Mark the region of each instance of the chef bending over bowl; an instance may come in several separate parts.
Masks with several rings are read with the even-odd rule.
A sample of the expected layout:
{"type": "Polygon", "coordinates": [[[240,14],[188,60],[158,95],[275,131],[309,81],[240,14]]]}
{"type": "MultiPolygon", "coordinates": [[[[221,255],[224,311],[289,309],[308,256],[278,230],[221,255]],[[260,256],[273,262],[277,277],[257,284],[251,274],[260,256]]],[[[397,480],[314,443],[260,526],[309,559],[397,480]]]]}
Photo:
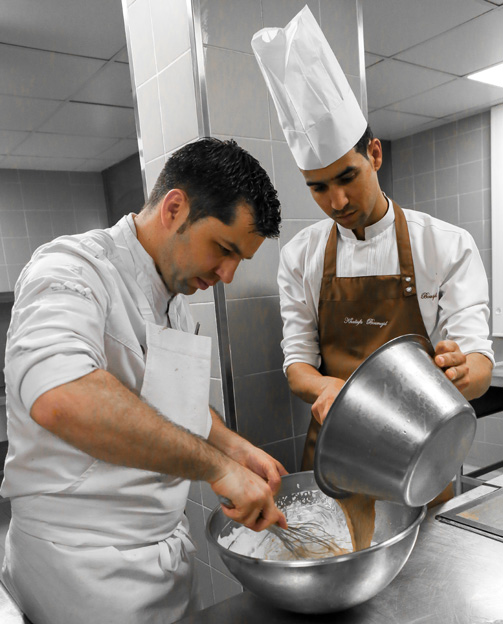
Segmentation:
{"type": "Polygon", "coordinates": [[[6,352],[6,375],[9,448],[1,494],[11,499],[12,517],[6,541],[3,581],[33,624],[85,624],[105,621],[110,624],[167,624],[183,617],[197,602],[193,580],[194,548],[184,510],[191,480],[206,480],[217,495],[232,499],[234,506],[226,515],[258,531],[274,523],[286,526],[284,517],[272,500],[286,471],[277,461],[226,428],[214,410],[208,408],[210,376],[210,338],[197,335],[185,297],[220,282],[230,283],[240,261],[250,261],[266,237],[278,237],[280,213],[276,192],[261,165],[234,142],[205,138],[180,148],[167,162],[140,214],[128,214],[111,228],[56,239],[38,249],[18,279],[6,352]]]}

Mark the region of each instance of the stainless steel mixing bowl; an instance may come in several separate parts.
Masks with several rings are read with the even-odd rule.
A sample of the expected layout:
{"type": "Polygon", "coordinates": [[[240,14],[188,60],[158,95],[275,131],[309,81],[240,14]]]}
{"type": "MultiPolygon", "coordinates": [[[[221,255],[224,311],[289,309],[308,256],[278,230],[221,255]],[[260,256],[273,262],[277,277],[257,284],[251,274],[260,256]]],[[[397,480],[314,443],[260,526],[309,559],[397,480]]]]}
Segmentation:
{"type": "MultiPolygon", "coordinates": [[[[376,595],[394,579],[406,562],[414,546],[420,526],[427,508],[412,508],[397,504],[381,501],[376,501],[376,527],[374,537],[376,545],[361,551],[327,559],[288,561],[264,560],[253,558],[230,551],[218,543],[218,537],[228,535],[231,530],[239,525],[225,516],[219,506],[213,510],[207,522],[206,531],[209,542],[214,546],[227,568],[246,589],[280,608],[301,613],[325,613],[338,611],[360,604],[376,595]]],[[[313,471],[284,475],[278,497],[287,504],[290,497],[304,491],[318,490],[313,471]]]]}
{"type": "Polygon", "coordinates": [[[346,382],[330,409],[319,434],[315,448],[314,470],[318,486],[329,496],[340,497],[340,490],[367,494],[377,498],[401,503],[414,507],[423,505],[434,499],[451,481],[470,449],[476,431],[476,417],[472,407],[432,359],[433,349],[430,342],[418,335],[405,335],[388,342],[378,349],[359,366],[346,382]]]}

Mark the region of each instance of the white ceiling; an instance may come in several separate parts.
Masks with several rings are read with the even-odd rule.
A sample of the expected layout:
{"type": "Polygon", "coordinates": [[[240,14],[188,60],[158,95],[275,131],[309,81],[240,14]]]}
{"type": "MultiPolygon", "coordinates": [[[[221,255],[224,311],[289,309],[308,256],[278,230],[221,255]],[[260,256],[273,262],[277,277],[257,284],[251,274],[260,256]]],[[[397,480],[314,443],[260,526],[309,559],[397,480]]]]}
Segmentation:
{"type": "Polygon", "coordinates": [[[475,71],[503,62],[503,0],[362,0],[369,116],[369,121],[376,136],[385,139],[396,139],[482,111],[503,102],[503,89],[469,80],[465,76],[475,71]]]}
{"type": "Polygon", "coordinates": [[[15,0],[2,3],[0,14],[0,168],[88,171],[100,171],[122,160],[138,150],[121,0],[15,0]]]}
{"type": "MultiPolygon", "coordinates": [[[[0,18],[0,168],[101,171],[137,151],[135,124],[121,5],[121,0],[16,0],[2,3],[0,18]]],[[[362,0],[369,116],[374,133],[382,139],[396,139],[484,110],[503,102],[503,89],[467,80],[468,73],[503,62],[503,0],[362,0]]]]}

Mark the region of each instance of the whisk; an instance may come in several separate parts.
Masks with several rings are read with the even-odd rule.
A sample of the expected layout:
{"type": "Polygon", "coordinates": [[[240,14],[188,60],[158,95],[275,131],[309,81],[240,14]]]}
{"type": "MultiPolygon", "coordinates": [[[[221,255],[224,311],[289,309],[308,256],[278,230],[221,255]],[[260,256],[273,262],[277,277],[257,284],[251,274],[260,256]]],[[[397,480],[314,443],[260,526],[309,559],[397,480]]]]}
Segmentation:
{"type": "Polygon", "coordinates": [[[347,551],[336,544],[332,536],[327,532],[318,524],[314,522],[305,522],[300,525],[295,525],[289,524],[287,530],[277,525],[271,525],[266,529],[277,537],[283,545],[296,559],[319,558],[330,556],[334,556],[346,553],[347,551]]]}
{"type": "MultiPolygon", "coordinates": [[[[304,522],[300,525],[295,525],[289,524],[287,530],[276,524],[269,526],[265,529],[278,538],[282,544],[290,553],[296,559],[323,558],[323,557],[340,555],[348,552],[336,544],[332,536],[319,524],[315,522],[304,522]]],[[[220,503],[229,508],[235,507],[230,500],[223,497],[219,497],[220,503]]]]}

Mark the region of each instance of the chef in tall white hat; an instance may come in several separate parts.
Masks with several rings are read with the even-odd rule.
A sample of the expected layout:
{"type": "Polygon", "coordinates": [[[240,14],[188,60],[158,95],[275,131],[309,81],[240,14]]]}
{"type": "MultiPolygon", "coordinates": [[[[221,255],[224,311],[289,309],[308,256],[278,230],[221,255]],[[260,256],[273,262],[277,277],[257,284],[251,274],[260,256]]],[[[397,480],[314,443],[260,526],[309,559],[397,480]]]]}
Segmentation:
{"type": "Polygon", "coordinates": [[[428,337],[435,347],[435,362],[468,400],[482,395],[489,386],[494,359],[488,324],[488,283],[480,256],[472,236],[462,229],[412,209],[402,209],[381,191],[377,174],[383,159],[381,143],[372,133],[343,72],[313,14],[306,5],[284,28],[265,28],[255,34],[251,44],[274,104],[287,142],[315,201],[329,218],[303,229],[282,248],[278,278],[283,325],[284,368],[291,390],[313,407],[303,460],[303,470],[312,468],[316,435],[341,387],[356,367],[378,347],[401,334],[414,333],[428,337]]]}

